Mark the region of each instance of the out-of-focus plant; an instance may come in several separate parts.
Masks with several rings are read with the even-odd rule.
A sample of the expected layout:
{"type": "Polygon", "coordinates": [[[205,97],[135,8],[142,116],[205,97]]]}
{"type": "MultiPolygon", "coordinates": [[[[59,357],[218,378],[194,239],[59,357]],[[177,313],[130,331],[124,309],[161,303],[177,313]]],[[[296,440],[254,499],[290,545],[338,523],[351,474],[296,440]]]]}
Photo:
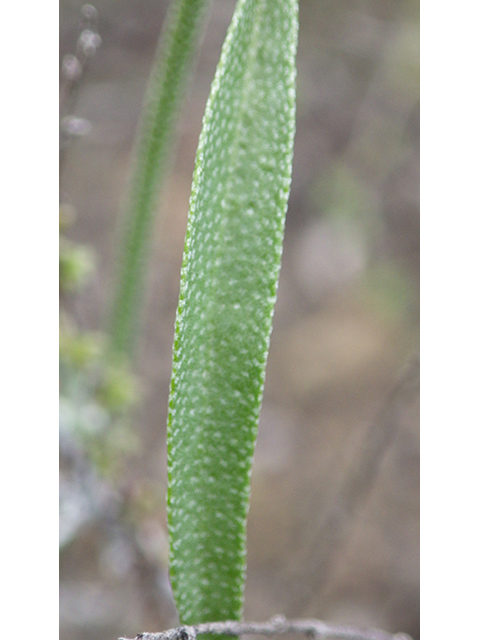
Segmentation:
{"type": "MultiPolygon", "coordinates": [[[[60,451],[61,455],[60,498],[60,545],[65,545],[76,537],[84,524],[95,517],[95,493],[99,494],[98,488],[86,493],[85,482],[101,485],[101,478],[113,480],[121,474],[125,457],[135,451],[137,441],[128,419],[128,409],[133,406],[138,396],[138,384],[125,363],[120,367],[112,365],[107,358],[107,339],[105,333],[81,331],[65,308],[67,300],[74,298],[96,273],[95,254],[91,247],[74,242],[66,236],[76,219],[75,207],[64,198],[59,205],[59,279],[60,301],[59,345],[60,351],[60,451]]],[[[97,13],[93,5],[83,5],[82,10],[82,23],[75,54],[67,54],[62,61],[60,99],[60,170],[62,170],[64,152],[75,137],[89,134],[90,122],[68,114],[74,110],[76,92],[90,62],[101,43],[95,25],[97,13]]]]}
{"type": "Polygon", "coordinates": [[[94,255],[92,249],[67,240],[62,233],[74,222],[74,208],[63,205],[61,209],[60,260],[60,280],[61,308],[59,328],[60,366],[60,450],[62,467],[60,493],[60,545],[64,545],[76,537],[84,524],[95,517],[95,495],[86,496],[83,485],[87,475],[95,482],[101,483],[103,477],[114,484],[124,469],[125,458],[137,449],[137,440],[129,423],[128,410],[135,402],[138,396],[138,384],[127,367],[112,367],[106,356],[107,337],[101,332],[81,331],[64,308],[63,301],[77,294],[95,271],[94,255]],[[81,473],[71,473],[80,463],[81,473]],[[83,506],[79,513],[80,502],[83,506]]]}
{"type": "Polygon", "coordinates": [[[147,90],[137,138],[131,182],[126,201],[123,223],[123,233],[117,257],[117,278],[109,323],[110,347],[113,355],[120,359],[131,356],[138,331],[153,222],[167,168],[177,120],[180,114],[182,101],[210,0],[175,0],[171,5],[164,34],[160,41],[147,90]]]}
{"type": "MultiPolygon", "coordinates": [[[[138,442],[130,422],[131,410],[139,396],[139,386],[131,371],[130,359],[138,326],[152,223],[168,164],[168,156],[172,146],[176,123],[210,0],[173,0],[152,70],[137,138],[133,175],[123,219],[124,231],[118,254],[117,281],[109,325],[105,333],[80,331],[61,304],[60,333],[60,443],[62,448],[85,458],[95,474],[108,479],[118,488],[126,456],[135,452],[138,442]]],[[[81,8],[82,22],[75,53],[64,56],[61,67],[60,108],[60,169],[67,148],[74,138],[90,134],[91,126],[88,121],[73,115],[78,89],[102,41],[96,27],[97,9],[87,3],[81,8]]],[[[70,241],[64,234],[75,220],[75,208],[67,202],[62,202],[60,208],[60,297],[74,296],[96,271],[93,249],[70,241]]],[[[65,529],[69,531],[64,541],[72,539],[74,527],[65,522],[65,529]]],[[[62,512],[67,519],[71,510],[65,504],[62,512]]],[[[123,509],[135,511],[137,506],[133,503],[123,509]]]]}

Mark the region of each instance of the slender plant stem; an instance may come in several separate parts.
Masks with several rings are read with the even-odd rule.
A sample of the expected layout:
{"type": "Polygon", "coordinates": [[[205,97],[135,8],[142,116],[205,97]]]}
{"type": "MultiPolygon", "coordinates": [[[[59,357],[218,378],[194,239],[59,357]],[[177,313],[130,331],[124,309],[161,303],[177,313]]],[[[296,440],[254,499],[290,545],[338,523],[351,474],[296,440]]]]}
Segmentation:
{"type": "MultiPolygon", "coordinates": [[[[374,629],[364,630],[348,626],[333,625],[314,619],[287,620],[282,616],[276,616],[266,623],[245,623],[232,621],[222,622],[206,623],[193,626],[184,626],[159,633],[141,633],[137,635],[135,640],[195,640],[198,635],[208,634],[232,636],[251,635],[260,635],[271,636],[295,633],[302,633],[313,639],[362,640],[411,640],[410,636],[404,633],[394,634],[374,629]]],[[[128,640],[123,637],[118,640],[128,640]]]]}
{"type": "Polygon", "coordinates": [[[165,31],[158,48],[146,95],[141,121],[137,137],[135,158],[130,187],[125,209],[123,232],[118,258],[115,293],[109,321],[111,350],[116,355],[131,356],[134,345],[141,309],[141,302],[155,210],[158,204],[160,191],[165,178],[166,166],[185,88],[199,41],[205,16],[211,0],[174,0],[167,18],[165,31]]]}

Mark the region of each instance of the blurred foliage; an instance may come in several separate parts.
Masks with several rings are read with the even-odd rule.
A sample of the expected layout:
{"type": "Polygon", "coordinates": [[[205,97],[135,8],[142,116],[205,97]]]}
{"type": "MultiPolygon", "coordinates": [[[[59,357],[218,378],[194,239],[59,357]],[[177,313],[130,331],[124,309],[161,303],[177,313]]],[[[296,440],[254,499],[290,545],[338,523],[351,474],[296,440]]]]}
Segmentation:
{"type": "MultiPolygon", "coordinates": [[[[77,538],[85,525],[96,518],[105,505],[100,496],[106,496],[107,503],[114,501],[115,488],[124,469],[126,458],[137,450],[139,444],[129,420],[129,412],[139,398],[138,383],[126,365],[113,363],[107,357],[107,339],[103,333],[81,330],[65,308],[91,281],[96,272],[96,257],[92,247],[74,242],[67,236],[76,220],[76,211],[73,205],[64,200],[59,205],[59,279],[60,301],[59,339],[60,409],[60,547],[77,538]]],[[[79,83],[84,76],[88,61],[102,42],[95,29],[97,11],[90,5],[84,5],[81,11],[82,19],[79,23],[79,33],[75,55],[67,54],[62,61],[61,110],[73,109],[79,83]]],[[[62,118],[60,125],[61,140],[60,169],[62,171],[63,151],[78,134],[64,127],[67,116],[62,118]]]]}
{"type": "Polygon", "coordinates": [[[94,270],[94,264],[93,253],[88,247],[76,245],[61,236],[60,241],[59,256],[60,290],[63,292],[74,291],[83,285],[94,270]]]}
{"type": "MultiPolygon", "coordinates": [[[[104,575],[121,580],[135,567],[139,570],[139,581],[148,594],[163,589],[168,559],[166,535],[154,519],[165,492],[163,485],[145,478],[134,480],[135,466],[131,464],[132,456],[138,456],[141,443],[131,417],[141,397],[140,386],[127,361],[112,355],[107,335],[101,331],[84,331],[74,319],[75,304],[79,297],[98,276],[96,254],[91,246],[74,242],[69,235],[73,235],[76,213],[75,207],[62,197],[59,214],[59,279],[60,301],[59,336],[59,369],[60,383],[59,416],[60,471],[59,542],[63,560],[68,565],[69,551],[74,555],[89,539],[93,531],[104,541],[99,550],[98,565],[104,575]]],[[[88,63],[102,42],[96,31],[97,10],[89,4],[81,8],[82,19],[79,28],[76,55],[66,54],[62,62],[61,111],[71,112],[75,109],[76,97],[88,63]]],[[[65,151],[79,135],[77,130],[64,127],[65,121],[76,120],[67,115],[60,121],[60,172],[64,165],[65,151]]],[[[89,121],[85,120],[83,135],[90,133],[89,121]]]]}
{"type": "MultiPolygon", "coordinates": [[[[61,307],[59,341],[60,353],[60,432],[67,433],[75,440],[78,447],[84,450],[98,471],[104,476],[112,478],[118,476],[124,456],[137,450],[138,442],[129,424],[128,411],[137,402],[139,395],[138,383],[124,362],[120,365],[111,363],[107,358],[106,337],[103,333],[81,331],[62,307],[62,298],[61,307]]],[[[60,291],[62,297],[66,294],[75,295],[94,273],[94,257],[91,247],[79,246],[60,234],[60,291]]],[[[74,208],[63,206],[61,210],[61,227],[63,231],[74,222],[74,208]]]]}
{"type": "MultiPolygon", "coordinates": [[[[125,363],[114,363],[108,358],[106,337],[103,333],[81,331],[65,308],[65,303],[75,297],[92,279],[96,271],[96,261],[93,249],[89,246],[74,242],[66,236],[76,221],[76,209],[70,202],[61,201],[59,211],[59,278],[60,300],[59,344],[60,366],[60,444],[68,439],[70,453],[75,447],[78,456],[87,458],[101,476],[112,479],[118,476],[125,456],[135,451],[138,443],[129,424],[128,412],[138,399],[138,383],[125,363]]],[[[75,54],[65,54],[61,66],[61,110],[74,109],[78,87],[85,75],[89,61],[101,45],[101,39],[96,29],[97,11],[92,5],[84,4],[78,17],[78,35],[75,54]]],[[[61,142],[61,152],[78,133],[64,128],[63,122],[73,116],[64,116],[60,122],[61,142]]],[[[60,162],[60,172],[63,158],[61,153],[60,162]]]]}

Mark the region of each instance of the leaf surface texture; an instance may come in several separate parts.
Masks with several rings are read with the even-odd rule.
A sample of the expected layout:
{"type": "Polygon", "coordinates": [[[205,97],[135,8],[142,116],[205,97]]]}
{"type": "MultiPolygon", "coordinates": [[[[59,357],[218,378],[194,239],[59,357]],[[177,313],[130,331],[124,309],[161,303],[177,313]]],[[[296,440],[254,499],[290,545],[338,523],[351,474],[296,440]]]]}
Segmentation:
{"type": "Polygon", "coordinates": [[[221,55],[206,109],[197,155],[186,237],[176,329],[168,427],[170,571],[174,593],[182,624],[221,620],[240,619],[243,605],[246,548],[245,533],[251,470],[282,250],[285,216],[290,186],[295,122],[295,57],[297,41],[297,0],[239,0],[221,55]]]}

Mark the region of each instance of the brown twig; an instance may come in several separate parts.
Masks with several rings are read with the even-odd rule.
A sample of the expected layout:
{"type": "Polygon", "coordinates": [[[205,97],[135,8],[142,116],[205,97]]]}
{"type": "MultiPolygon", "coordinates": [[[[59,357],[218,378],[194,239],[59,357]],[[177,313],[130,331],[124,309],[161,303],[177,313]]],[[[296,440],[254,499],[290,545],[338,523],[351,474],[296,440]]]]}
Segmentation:
{"type": "MultiPolygon", "coordinates": [[[[209,634],[233,636],[246,635],[261,635],[270,636],[297,633],[302,633],[315,640],[325,639],[350,640],[411,640],[410,636],[402,633],[393,634],[378,630],[364,630],[348,626],[332,625],[315,619],[286,620],[283,616],[276,616],[266,623],[249,623],[232,621],[208,623],[191,626],[183,626],[158,633],[141,633],[137,635],[135,640],[196,640],[197,635],[209,634]]],[[[125,637],[118,640],[127,640],[125,637]]]]}

